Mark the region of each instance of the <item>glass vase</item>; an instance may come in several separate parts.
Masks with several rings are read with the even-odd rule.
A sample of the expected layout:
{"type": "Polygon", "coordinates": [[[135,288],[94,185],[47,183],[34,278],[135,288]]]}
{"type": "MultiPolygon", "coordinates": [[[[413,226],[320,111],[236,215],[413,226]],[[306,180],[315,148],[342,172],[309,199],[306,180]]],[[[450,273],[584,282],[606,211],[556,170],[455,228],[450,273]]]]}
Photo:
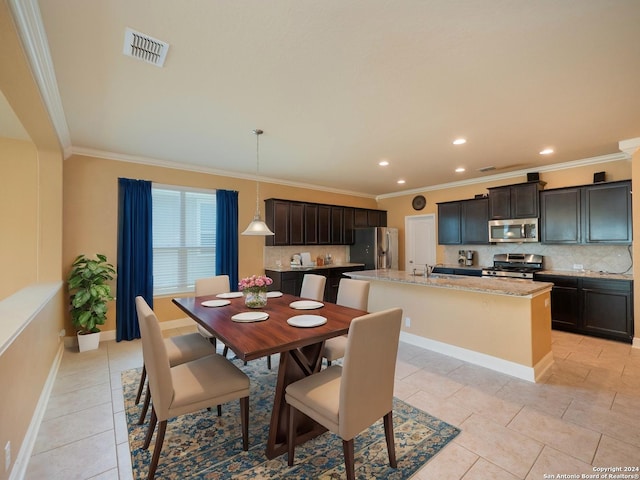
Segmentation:
{"type": "Polygon", "coordinates": [[[245,305],[250,308],[262,308],[266,306],[267,302],[267,287],[250,287],[243,290],[245,305]]]}

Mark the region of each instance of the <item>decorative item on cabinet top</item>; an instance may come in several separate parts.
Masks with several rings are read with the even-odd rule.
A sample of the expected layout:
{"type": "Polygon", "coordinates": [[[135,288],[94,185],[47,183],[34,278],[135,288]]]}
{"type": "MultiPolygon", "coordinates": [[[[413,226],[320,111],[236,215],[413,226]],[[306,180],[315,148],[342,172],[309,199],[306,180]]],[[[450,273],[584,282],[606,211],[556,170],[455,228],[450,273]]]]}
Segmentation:
{"type": "Polygon", "coordinates": [[[267,225],[276,233],[273,237],[266,237],[265,246],[314,245],[351,245],[354,241],[354,228],[377,226],[386,226],[387,220],[387,211],[371,209],[271,198],[265,201],[265,216],[267,225]]]}

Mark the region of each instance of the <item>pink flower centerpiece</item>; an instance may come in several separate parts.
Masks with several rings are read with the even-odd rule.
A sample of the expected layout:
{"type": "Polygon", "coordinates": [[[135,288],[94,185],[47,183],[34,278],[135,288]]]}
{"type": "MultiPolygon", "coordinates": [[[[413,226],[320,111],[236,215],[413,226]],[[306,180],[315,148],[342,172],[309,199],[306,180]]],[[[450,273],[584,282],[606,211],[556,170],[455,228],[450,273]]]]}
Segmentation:
{"type": "Polygon", "coordinates": [[[250,308],[261,308],[267,305],[267,287],[273,283],[273,280],[269,277],[262,275],[260,276],[254,275],[252,276],[241,279],[238,284],[239,290],[243,292],[245,300],[245,305],[250,308]]]}

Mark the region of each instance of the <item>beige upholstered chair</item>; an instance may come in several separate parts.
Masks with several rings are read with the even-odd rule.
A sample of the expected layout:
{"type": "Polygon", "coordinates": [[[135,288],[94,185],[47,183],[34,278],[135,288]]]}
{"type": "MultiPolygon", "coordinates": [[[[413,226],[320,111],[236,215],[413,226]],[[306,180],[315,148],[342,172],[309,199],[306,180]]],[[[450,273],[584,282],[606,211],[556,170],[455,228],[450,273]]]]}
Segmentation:
{"type": "MultiPolygon", "coordinates": [[[[339,285],[336,304],[352,308],[368,311],[368,299],[370,283],[367,281],[342,278],[339,285]]],[[[344,357],[347,341],[346,335],[326,340],[322,356],[327,359],[327,363],[330,367],[332,361],[344,357]]]]}
{"type": "Polygon", "coordinates": [[[321,275],[313,274],[304,274],[301,290],[300,297],[320,301],[324,301],[324,293],[326,281],[326,277],[321,275]]]}
{"type": "Polygon", "coordinates": [[[240,398],[243,451],[248,451],[248,423],[250,382],[248,377],[227,359],[215,353],[193,361],[170,367],[167,351],[156,316],[142,297],[137,296],[136,304],[142,337],[143,355],[149,378],[149,384],[153,398],[152,414],[143,449],[148,449],[157,423],[159,422],[153,455],[149,468],[148,479],[154,478],[164,439],[168,419],[240,398]]]}
{"type": "Polygon", "coordinates": [[[297,411],[302,412],[342,438],[347,480],[355,479],[354,442],[355,436],[383,417],[390,467],[397,468],[394,442],[392,417],[394,377],[402,313],[402,309],[396,308],[373,313],[353,319],[349,329],[347,348],[342,367],[336,365],[287,386],[285,396],[289,411],[288,442],[288,464],[292,467],[294,460],[296,421],[297,411]]]}
{"type": "MultiPolygon", "coordinates": [[[[215,353],[215,348],[210,342],[197,333],[192,333],[183,335],[171,337],[164,340],[170,367],[176,366],[215,353]]],[[[136,397],[135,404],[139,403],[146,380],[147,373],[146,369],[146,365],[143,364],[143,369],[136,397]]],[[[138,424],[144,423],[148,409],[150,398],[150,392],[148,386],[143,407],[138,424]]],[[[221,407],[218,405],[218,415],[221,415],[221,407]]]]}
{"type": "MultiPolygon", "coordinates": [[[[219,275],[200,279],[195,280],[195,295],[198,296],[213,295],[223,293],[230,292],[230,283],[228,275],[219,275]]],[[[204,337],[210,340],[216,346],[216,339],[212,334],[199,324],[197,324],[198,332],[204,337]]],[[[227,357],[228,347],[225,345],[223,351],[223,356],[227,357]]]]}

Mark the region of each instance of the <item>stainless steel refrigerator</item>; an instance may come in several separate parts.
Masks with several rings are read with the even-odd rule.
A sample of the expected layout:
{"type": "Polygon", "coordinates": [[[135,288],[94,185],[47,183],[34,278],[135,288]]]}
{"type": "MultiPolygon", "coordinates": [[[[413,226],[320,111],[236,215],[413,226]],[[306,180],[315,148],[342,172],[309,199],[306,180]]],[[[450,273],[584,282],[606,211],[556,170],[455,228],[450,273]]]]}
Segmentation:
{"type": "Polygon", "coordinates": [[[385,227],[371,227],[369,228],[357,228],[354,230],[355,236],[355,240],[354,244],[350,246],[350,262],[355,263],[363,263],[366,270],[383,269],[398,269],[398,229],[385,227]]]}

